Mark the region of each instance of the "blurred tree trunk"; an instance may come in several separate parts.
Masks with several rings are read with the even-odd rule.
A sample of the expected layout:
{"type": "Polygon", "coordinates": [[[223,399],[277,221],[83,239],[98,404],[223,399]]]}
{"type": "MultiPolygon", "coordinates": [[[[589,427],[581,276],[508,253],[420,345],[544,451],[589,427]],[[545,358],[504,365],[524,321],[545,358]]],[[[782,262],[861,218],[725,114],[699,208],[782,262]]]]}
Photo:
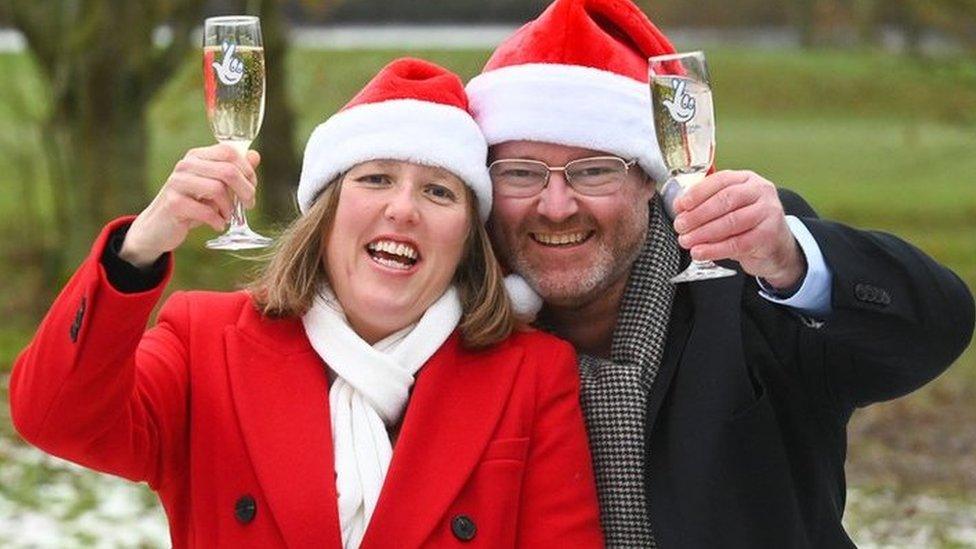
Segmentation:
{"type": "Polygon", "coordinates": [[[54,241],[46,243],[50,258],[46,263],[46,287],[56,290],[62,277],[69,272],[86,253],[99,226],[116,215],[139,212],[148,202],[146,179],[148,134],[145,115],[150,102],[187,56],[190,30],[199,23],[202,0],[171,0],[119,2],[108,0],[2,0],[2,7],[16,27],[24,34],[30,51],[49,86],[49,111],[43,127],[44,147],[53,189],[54,241]],[[153,35],[159,25],[170,22],[171,42],[163,47],[154,46],[153,35]]]}
{"type": "Polygon", "coordinates": [[[957,40],[959,45],[971,55],[976,55],[976,0],[899,0],[895,3],[897,22],[905,31],[907,44],[911,53],[920,54],[922,37],[925,29],[931,29],[945,37],[957,40]]]}
{"type": "Polygon", "coordinates": [[[816,14],[817,0],[794,0],[792,3],[792,10],[794,22],[801,47],[809,49],[816,45],[816,14]]]}
{"type": "MultiPolygon", "coordinates": [[[[896,0],[893,4],[895,13],[896,23],[902,31],[904,35],[904,51],[909,55],[915,57],[920,57],[922,52],[923,19],[924,17],[922,13],[924,6],[920,6],[916,0],[896,0]]],[[[928,4],[930,0],[924,0],[928,4]]]]}
{"type": "Polygon", "coordinates": [[[878,0],[852,0],[852,9],[854,21],[857,28],[859,41],[862,45],[872,47],[880,45],[881,35],[881,23],[878,0]]]}
{"type": "Polygon", "coordinates": [[[295,115],[289,99],[286,64],[289,50],[287,21],[283,17],[281,0],[256,0],[257,10],[262,20],[262,30],[266,57],[267,83],[266,112],[258,147],[263,157],[258,198],[261,204],[261,208],[267,219],[276,222],[288,222],[296,215],[295,194],[300,174],[300,160],[295,147],[295,115]]]}
{"type": "MultiPolygon", "coordinates": [[[[262,153],[258,198],[262,213],[271,221],[281,223],[290,222],[298,212],[295,195],[301,170],[301,159],[295,144],[295,113],[289,97],[288,74],[286,65],[290,50],[288,22],[284,14],[287,3],[281,0],[238,0],[238,10],[260,15],[265,53],[267,77],[265,117],[256,148],[262,153]]],[[[302,4],[320,16],[341,4],[341,0],[317,1],[306,0],[302,4]]]]}

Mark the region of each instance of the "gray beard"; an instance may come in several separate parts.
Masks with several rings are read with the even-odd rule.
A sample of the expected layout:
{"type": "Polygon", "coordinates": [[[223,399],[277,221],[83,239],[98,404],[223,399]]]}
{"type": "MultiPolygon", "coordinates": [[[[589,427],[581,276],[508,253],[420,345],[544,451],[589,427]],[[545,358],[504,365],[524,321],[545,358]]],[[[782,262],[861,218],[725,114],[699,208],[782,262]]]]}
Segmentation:
{"type": "Polygon", "coordinates": [[[608,289],[629,273],[631,267],[644,248],[647,238],[648,218],[634,217],[635,225],[629,233],[636,236],[632,242],[603,242],[597,251],[595,260],[590,265],[571,272],[549,273],[542,272],[522,254],[508,250],[504,244],[497,246],[505,263],[524,278],[534,291],[541,296],[547,306],[575,309],[583,307],[602,297],[608,289]]]}
{"type": "Polygon", "coordinates": [[[585,269],[581,269],[570,276],[558,277],[558,279],[538,277],[530,266],[516,263],[516,270],[521,273],[532,288],[541,296],[547,305],[574,309],[583,307],[602,297],[606,291],[628,273],[632,264],[642,250],[645,238],[641,238],[632,249],[624,250],[625,256],[615,258],[611,250],[604,247],[599,252],[600,260],[585,269]]]}

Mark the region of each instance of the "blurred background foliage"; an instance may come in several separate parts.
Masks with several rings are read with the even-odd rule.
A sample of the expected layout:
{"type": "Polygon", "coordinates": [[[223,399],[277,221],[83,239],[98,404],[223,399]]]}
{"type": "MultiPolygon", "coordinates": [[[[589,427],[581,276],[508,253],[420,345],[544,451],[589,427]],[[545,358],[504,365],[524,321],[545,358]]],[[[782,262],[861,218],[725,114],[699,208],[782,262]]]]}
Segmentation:
{"type": "MultiPolygon", "coordinates": [[[[44,508],[38,489],[75,476],[22,448],[6,417],[6,371],[105,220],[144,208],[186,149],[213,142],[204,115],[196,30],[206,15],[246,12],[262,16],[269,75],[268,108],[257,149],[263,154],[259,207],[249,215],[258,228],[272,233],[292,219],[302,145],[314,126],[339,108],[387,61],[404,54],[421,56],[450,67],[466,79],[478,73],[490,52],[486,49],[393,51],[386,48],[336,51],[298,47],[290,42],[291,30],[322,25],[490,23],[513,26],[536,15],[549,3],[541,0],[334,0],[329,2],[266,0],[167,0],[124,2],[105,0],[0,0],[0,25],[20,30],[26,39],[27,51],[0,52],[0,248],[0,482],[0,546],[6,498],[20,509],[44,508]]],[[[976,280],[976,0],[648,0],[637,2],[666,33],[673,32],[679,49],[706,49],[714,77],[719,167],[752,169],[783,186],[800,191],[826,218],[900,234],[951,267],[974,289],[976,280]],[[720,32],[708,44],[681,38],[689,28],[720,32]],[[763,47],[762,35],[777,37],[763,47]]],[[[972,347],[948,373],[913,396],[858,412],[851,426],[849,476],[853,489],[850,525],[863,545],[892,546],[892,516],[910,520],[932,515],[923,546],[976,546],[976,517],[959,510],[976,508],[976,355],[972,347]],[[934,511],[898,495],[922,493],[960,502],[950,511],[934,511]]],[[[170,288],[233,289],[257,262],[203,249],[202,242],[212,235],[203,227],[177,253],[176,278],[170,288]]],[[[101,483],[74,480],[69,518],[96,504],[101,483]]]]}

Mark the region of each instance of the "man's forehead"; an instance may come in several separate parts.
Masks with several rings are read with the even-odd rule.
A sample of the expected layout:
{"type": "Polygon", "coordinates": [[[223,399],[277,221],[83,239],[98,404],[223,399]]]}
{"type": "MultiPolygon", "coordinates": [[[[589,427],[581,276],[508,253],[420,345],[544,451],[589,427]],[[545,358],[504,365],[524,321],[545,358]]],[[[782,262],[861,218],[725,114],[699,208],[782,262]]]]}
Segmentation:
{"type": "Polygon", "coordinates": [[[612,153],[598,150],[547,142],[521,140],[517,141],[508,141],[493,145],[489,149],[490,161],[507,158],[520,158],[538,160],[555,165],[568,162],[575,159],[596,156],[616,156],[612,153]]]}

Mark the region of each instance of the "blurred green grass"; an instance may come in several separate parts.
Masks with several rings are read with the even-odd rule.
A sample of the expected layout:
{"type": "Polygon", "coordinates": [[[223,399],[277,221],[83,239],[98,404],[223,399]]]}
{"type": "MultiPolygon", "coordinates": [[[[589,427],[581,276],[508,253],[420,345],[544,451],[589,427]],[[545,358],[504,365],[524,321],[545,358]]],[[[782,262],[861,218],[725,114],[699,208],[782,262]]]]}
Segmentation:
{"type": "MultiPolygon", "coordinates": [[[[873,52],[829,51],[812,53],[728,48],[707,52],[713,73],[718,133],[717,163],[720,167],[750,169],[783,186],[799,191],[823,216],[859,226],[897,233],[954,269],[974,289],[976,282],[976,61],[961,59],[919,60],[873,52]]],[[[857,417],[852,425],[850,474],[852,483],[976,491],[976,465],[963,454],[976,452],[976,353],[971,349],[948,373],[921,391],[894,404],[876,405],[857,417]],[[953,444],[928,443],[921,449],[913,435],[933,424],[962,427],[943,431],[953,444]],[[905,465],[907,457],[921,457],[940,465],[935,472],[905,465]]],[[[20,314],[30,293],[34,257],[15,247],[17,235],[45,228],[25,217],[25,199],[44,203],[48,198],[37,124],[46,109],[43,86],[26,54],[1,54],[0,63],[0,169],[0,230],[11,236],[1,249],[0,275],[7,281],[0,305],[0,371],[7,368],[39,319],[20,314]]],[[[457,71],[464,80],[477,73],[489,54],[485,51],[294,51],[287,60],[291,95],[298,119],[296,142],[301,145],[312,129],[353,95],[386,61],[404,54],[427,58],[457,71]]],[[[177,75],[150,109],[151,144],[149,176],[153,193],[186,149],[212,142],[203,111],[199,62],[194,59],[177,75]]],[[[211,235],[203,228],[177,253],[177,277],[171,288],[233,288],[252,263],[202,249],[202,241],[211,235]]],[[[256,211],[257,227],[279,226],[289,220],[265,220],[256,211]]]]}

